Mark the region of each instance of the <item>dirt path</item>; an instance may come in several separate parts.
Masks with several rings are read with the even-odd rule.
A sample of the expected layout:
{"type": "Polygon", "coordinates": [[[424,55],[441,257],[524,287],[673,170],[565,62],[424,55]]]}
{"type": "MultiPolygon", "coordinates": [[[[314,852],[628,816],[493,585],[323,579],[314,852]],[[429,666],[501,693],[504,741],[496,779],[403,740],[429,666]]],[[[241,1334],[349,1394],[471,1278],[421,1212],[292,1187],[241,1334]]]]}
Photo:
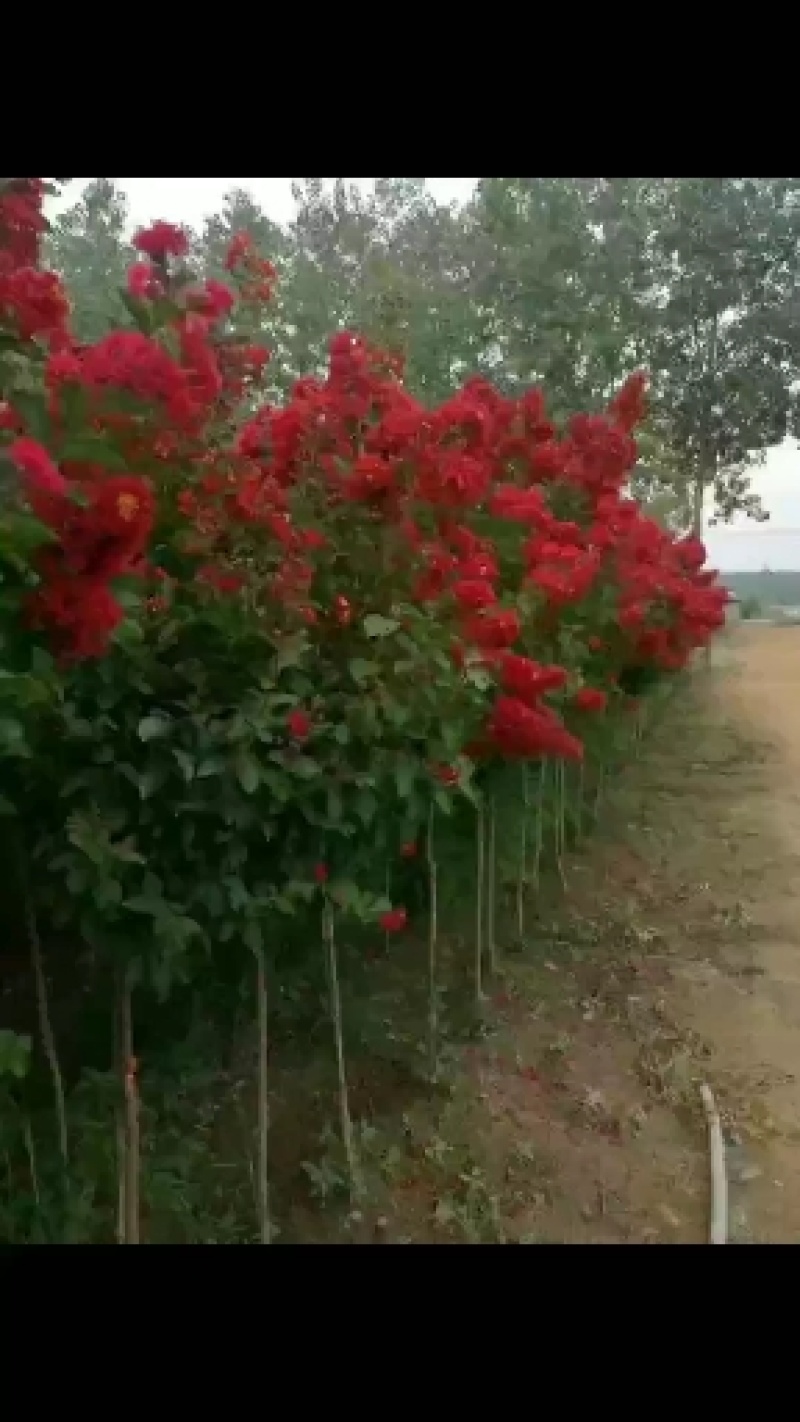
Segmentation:
{"type": "Polygon", "coordinates": [[[732,871],[740,875],[741,914],[749,931],[749,962],[742,966],[741,954],[729,948],[694,975],[685,968],[675,980],[683,989],[675,1004],[711,1047],[710,1069],[726,1092],[733,1130],[749,1140],[751,1161],[742,1166],[732,1150],[733,1228],[755,1242],[800,1243],[800,628],[742,629],[731,643],[730,660],[719,667],[711,691],[711,713],[761,745],[757,765],[745,756],[732,775],[730,791],[718,794],[721,837],[731,851],[732,871]]]}
{"type": "Polygon", "coordinates": [[[393,1199],[390,1211],[413,1239],[469,1238],[472,1242],[706,1243],[709,1199],[707,1137],[697,1084],[708,1080],[718,1099],[727,1137],[731,1243],[800,1243],[800,629],[753,628],[733,633],[687,697],[679,697],[640,761],[617,784],[599,830],[568,866],[568,894],[541,911],[522,962],[509,959],[489,1038],[468,1052],[461,1084],[436,1122],[416,1122],[423,1170],[414,1173],[415,1211],[393,1199]],[[434,1213],[439,1231],[427,1232],[419,1211],[434,1213]]]}

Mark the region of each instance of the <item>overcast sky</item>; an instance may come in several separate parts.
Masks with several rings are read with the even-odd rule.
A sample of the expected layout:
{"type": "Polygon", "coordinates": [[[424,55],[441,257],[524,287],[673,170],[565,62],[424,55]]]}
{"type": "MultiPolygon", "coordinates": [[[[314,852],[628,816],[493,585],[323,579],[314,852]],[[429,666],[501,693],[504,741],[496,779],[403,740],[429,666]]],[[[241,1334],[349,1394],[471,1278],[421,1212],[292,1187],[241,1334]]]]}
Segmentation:
{"type": "MultiPolygon", "coordinates": [[[[729,528],[707,530],[706,541],[714,564],[726,570],[759,569],[766,565],[776,568],[800,568],[800,448],[792,441],[770,451],[765,466],[754,473],[754,484],[771,516],[768,525],[754,525],[743,520],[729,528]]],[[[291,191],[292,178],[114,178],[128,198],[132,225],[136,226],[158,217],[200,227],[204,217],[220,209],[224,194],[237,185],[246,188],[266,212],[278,222],[289,219],[293,210],[291,191]]],[[[428,178],[429,188],[440,202],[465,201],[477,179],[473,178],[428,178]]],[[[79,186],[91,180],[77,178],[67,189],[58,206],[74,203],[79,186]]],[[[367,185],[375,180],[366,178],[351,180],[367,185]]]]}

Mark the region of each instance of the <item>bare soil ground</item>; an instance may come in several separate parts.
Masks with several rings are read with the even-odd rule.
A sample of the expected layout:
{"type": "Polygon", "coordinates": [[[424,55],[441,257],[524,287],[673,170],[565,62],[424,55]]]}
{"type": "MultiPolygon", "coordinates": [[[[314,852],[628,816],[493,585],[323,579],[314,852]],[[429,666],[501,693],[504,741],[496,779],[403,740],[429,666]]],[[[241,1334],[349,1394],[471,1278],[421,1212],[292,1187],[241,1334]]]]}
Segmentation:
{"type": "MultiPolygon", "coordinates": [[[[523,955],[505,957],[484,1039],[460,1052],[441,1096],[430,1100],[388,1087],[385,1099],[356,1101],[370,1125],[360,1132],[369,1189],[366,1205],[334,1232],[340,1242],[509,1243],[704,1243],[708,1232],[709,1179],[706,1125],[697,1087],[705,1079],[717,1097],[726,1130],[731,1197],[731,1243],[800,1242],[800,719],[800,628],[758,628],[732,632],[687,697],[678,697],[641,757],[614,786],[598,832],[567,864],[568,892],[540,905],[523,955]]],[[[288,1239],[331,1240],[330,1214],[305,1205],[293,1190],[288,1239]]],[[[323,1160],[316,1193],[327,1192],[323,1160]]],[[[275,1136],[286,1138],[285,1121],[275,1120],[275,1136]]]]}

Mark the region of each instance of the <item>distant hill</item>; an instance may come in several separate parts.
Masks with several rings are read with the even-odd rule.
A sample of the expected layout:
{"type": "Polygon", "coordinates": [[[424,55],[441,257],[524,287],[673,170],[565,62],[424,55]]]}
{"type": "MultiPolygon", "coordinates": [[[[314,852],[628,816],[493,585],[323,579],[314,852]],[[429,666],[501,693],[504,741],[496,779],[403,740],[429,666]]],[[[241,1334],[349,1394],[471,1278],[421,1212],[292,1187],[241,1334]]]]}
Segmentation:
{"type": "Polygon", "coordinates": [[[727,572],[721,574],[721,579],[725,585],[743,601],[747,599],[754,599],[765,607],[800,606],[800,571],[763,570],[758,572],[727,572]]]}

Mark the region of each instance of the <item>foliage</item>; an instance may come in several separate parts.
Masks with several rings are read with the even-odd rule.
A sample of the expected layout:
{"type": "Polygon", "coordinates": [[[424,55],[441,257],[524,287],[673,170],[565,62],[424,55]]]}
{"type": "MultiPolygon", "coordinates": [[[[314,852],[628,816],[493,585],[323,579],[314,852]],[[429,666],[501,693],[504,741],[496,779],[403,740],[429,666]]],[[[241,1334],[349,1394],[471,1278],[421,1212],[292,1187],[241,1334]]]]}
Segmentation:
{"type": "Polygon", "coordinates": [[[112,327],[126,323],[126,312],[120,294],[133,255],[125,235],[128,216],[126,199],[110,178],[96,178],[85,187],[78,201],[61,212],[47,232],[45,248],[47,264],[66,279],[74,312],[72,327],[77,340],[96,341],[112,327]]]}
{"type": "Polygon", "coordinates": [[[794,386],[798,362],[797,325],[791,314],[796,298],[796,253],[800,222],[800,191],[796,179],[732,178],[682,178],[653,182],[646,199],[653,221],[651,364],[660,399],[660,424],[696,485],[713,492],[720,515],[727,519],[739,508],[756,517],[765,517],[757,500],[750,493],[746,465],[790,431],[796,418],[794,386]]]}

